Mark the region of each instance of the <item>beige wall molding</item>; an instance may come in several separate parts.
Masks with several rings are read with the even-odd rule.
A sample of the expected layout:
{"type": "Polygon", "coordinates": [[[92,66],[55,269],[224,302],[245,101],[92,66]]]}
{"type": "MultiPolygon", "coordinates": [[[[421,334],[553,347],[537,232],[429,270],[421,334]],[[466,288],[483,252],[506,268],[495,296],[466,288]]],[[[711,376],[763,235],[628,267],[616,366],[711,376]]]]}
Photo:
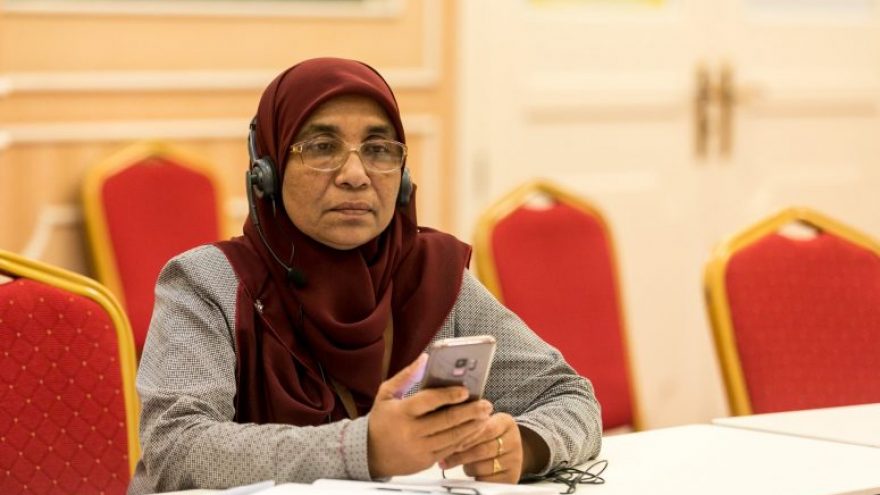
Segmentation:
{"type": "Polygon", "coordinates": [[[150,139],[212,139],[243,138],[247,135],[248,118],[236,119],[149,120],[90,122],[61,122],[13,125],[0,129],[0,149],[21,144],[55,144],[59,143],[120,141],[150,139]]]}
{"type": "MultiPolygon", "coordinates": [[[[9,73],[0,76],[0,97],[6,97],[16,93],[39,93],[43,92],[64,93],[93,92],[209,91],[250,90],[262,90],[279,72],[275,70],[258,71],[248,70],[224,70],[220,71],[105,71],[9,73]]],[[[420,67],[379,69],[395,90],[420,89],[436,86],[440,74],[435,62],[420,67]]]]}
{"type": "MultiPolygon", "coordinates": [[[[165,71],[89,71],[67,72],[11,72],[0,75],[0,97],[7,97],[16,93],[30,93],[51,92],[55,93],[100,92],[191,91],[261,90],[277,75],[277,70],[228,70],[206,71],[169,70],[165,71]]],[[[377,67],[395,90],[422,89],[436,86],[440,79],[440,70],[442,33],[441,0],[423,0],[422,37],[422,51],[420,65],[410,67],[377,67]]],[[[337,4],[394,5],[395,16],[400,14],[402,0],[366,0],[362,2],[351,2],[340,0],[336,2],[302,1],[304,5],[323,5],[338,8],[337,4]]],[[[46,3],[59,4],[76,4],[81,2],[10,2],[6,0],[6,11],[11,3],[23,9],[25,5],[46,3]]],[[[213,5],[240,4],[250,9],[251,3],[237,2],[209,2],[213,5]]],[[[137,5],[151,2],[103,2],[108,4],[137,5]]],[[[296,6],[301,2],[284,2],[283,5],[296,6]]],[[[167,2],[169,6],[188,2],[167,2]]]]}
{"type": "MultiPolygon", "coordinates": [[[[228,119],[135,120],[131,121],[77,122],[59,122],[35,124],[20,124],[0,128],[0,150],[19,144],[50,144],[80,142],[97,142],[154,139],[214,139],[245,138],[249,119],[232,118],[228,119]]],[[[423,136],[436,134],[438,126],[435,117],[427,114],[402,115],[405,128],[408,134],[423,136]]]]}
{"type": "Polygon", "coordinates": [[[235,70],[201,71],[170,70],[168,71],[99,71],[63,72],[13,72],[0,76],[0,96],[7,96],[13,93],[30,93],[53,92],[67,93],[84,92],[167,91],[217,91],[262,89],[277,75],[277,71],[269,70],[235,70]]]}
{"type": "Polygon", "coordinates": [[[225,17],[279,17],[364,18],[381,18],[398,16],[403,8],[403,0],[343,0],[329,1],[311,0],[289,1],[223,1],[225,2],[191,0],[187,1],[128,1],[44,0],[6,0],[0,9],[8,14],[83,15],[119,15],[225,17]]]}

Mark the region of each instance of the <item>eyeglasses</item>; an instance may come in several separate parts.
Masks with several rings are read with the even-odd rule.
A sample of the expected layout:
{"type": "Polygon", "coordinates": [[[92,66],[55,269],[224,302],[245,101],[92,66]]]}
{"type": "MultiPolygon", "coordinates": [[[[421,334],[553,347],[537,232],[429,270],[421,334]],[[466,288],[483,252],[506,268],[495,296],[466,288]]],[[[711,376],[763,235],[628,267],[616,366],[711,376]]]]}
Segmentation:
{"type": "Polygon", "coordinates": [[[401,169],[407,153],[407,148],[405,144],[391,140],[368,140],[355,147],[338,138],[325,136],[320,136],[291,145],[291,152],[300,156],[303,165],[312,169],[325,172],[331,172],[339,169],[347,160],[351,152],[357,153],[362,163],[368,171],[380,173],[390,173],[401,169]]]}

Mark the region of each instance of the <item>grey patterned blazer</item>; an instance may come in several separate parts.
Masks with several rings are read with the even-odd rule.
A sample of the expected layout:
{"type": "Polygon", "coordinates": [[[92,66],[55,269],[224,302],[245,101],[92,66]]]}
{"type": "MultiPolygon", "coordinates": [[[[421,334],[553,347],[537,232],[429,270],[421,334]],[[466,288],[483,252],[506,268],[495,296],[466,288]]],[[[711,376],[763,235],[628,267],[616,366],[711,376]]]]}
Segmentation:
{"type": "MultiPolygon", "coordinates": [[[[214,246],[201,246],[170,260],[158,278],[154,311],[137,376],[137,388],[141,401],[140,436],[142,456],[128,490],[130,495],[195,488],[222,488],[267,480],[308,483],[319,478],[370,479],[367,462],[367,428],[369,416],[317,426],[296,426],[281,424],[241,424],[233,422],[236,389],[234,331],[237,279],[224,254],[214,246]]],[[[466,270],[457,302],[434,338],[487,334],[495,335],[498,345],[485,395],[498,411],[512,414],[518,423],[538,433],[549,446],[551,458],[544,472],[563,463],[578,464],[598,455],[601,439],[601,419],[591,384],[568,366],[559,352],[536,336],[521,320],[503,306],[466,270]]]]}

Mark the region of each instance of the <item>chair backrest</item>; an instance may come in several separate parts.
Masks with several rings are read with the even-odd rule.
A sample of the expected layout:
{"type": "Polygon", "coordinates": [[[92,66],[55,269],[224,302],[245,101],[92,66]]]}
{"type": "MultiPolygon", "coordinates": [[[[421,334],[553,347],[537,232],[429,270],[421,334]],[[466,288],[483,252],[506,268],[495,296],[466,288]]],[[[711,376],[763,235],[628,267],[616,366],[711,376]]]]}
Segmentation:
{"type": "Polygon", "coordinates": [[[876,372],[880,364],[880,244],[853,229],[806,208],[789,208],[757,224],[720,245],[706,266],[705,277],[707,305],[732,414],[737,415],[838,406],[880,401],[880,381],[876,372]],[[807,229],[807,235],[792,236],[785,231],[793,226],[807,229]]]}
{"type": "Polygon", "coordinates": [[[198,159],[162,143],[144,142],[128,147],[93,167],[87,173],[83,190],[83,204],[92,260],[97,279],[109,288],[122,302],[131,320],[138,354],[142,350],[153,308],[155,284],[160,270],[170,258],[195,246],[219,240],[224,233],[222,209],[224,198],[212,168],[198,159]]]}
{"type": "Polygon", "coordinates": [[[130,326],[118,303],[104,287],[85,277],[0,250],[0,354],[0,493],[87,493],[124,494],[139,456],[137,433],[137,401],[134,388],[135,360],[130,326]]]}
{"type": "Polygon", "coordinates": [[[613,241],[603,215],[585,201],[547,182],[531,182],[515,190],[491,206],[480,218],[475,244],[478,275],[490,291],[546,341],[561,351],[577,372],[591,380],[602,409],[602,417],[605,430],[624,426],[639,429],[641,421],[637,412],[613,241]]]}

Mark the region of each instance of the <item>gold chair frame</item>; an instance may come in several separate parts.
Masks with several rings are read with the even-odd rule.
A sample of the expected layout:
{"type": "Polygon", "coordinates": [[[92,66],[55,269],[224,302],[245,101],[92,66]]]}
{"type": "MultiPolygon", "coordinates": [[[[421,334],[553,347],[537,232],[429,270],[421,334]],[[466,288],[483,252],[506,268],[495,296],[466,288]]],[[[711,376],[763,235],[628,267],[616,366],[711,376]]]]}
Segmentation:
{"type": "Polygon", "coordinates": [[[90,256],[96,279],[112,291],[122,303],[124,308],[126,302],[106,220],[106,212],[101,201],[101,187],[109,177],[140,161],[155,157],[166,158],[178,165],[203,175],[208,178],[216,194],[218,210],[218,231],[222,237],[229,233],[225,211],[227,196],[214,168],[206,161],[190,153],[160,141],[144,141],[135,143],[120,150],[89,169],[86,174],[82,191],[83,211],[90,250],[90,256]]]}
{"type": "Polygon", "coordinates": [[[140,457],[138,427],[139,405],[135,388],[136,363],[133,336],[127,317],[118,301],[108,289],[90,278],[41,262],[29,259],[7,251],[0,250],[0,272],[6,273],[46,284],[92,300],[107,312],[110,317],[116,332],[123,398],[125,408],[126,428],[130,471],[132,475],[140,457]]]}
{"type": "Polygon", "coordinates": [[[805,207],[790,207],[779,212],[738,233],[716,247],[705,267],[704,276],[704,290],[707,309],[713,331],[715,346],[725,384],[731,414],[735,416],[752,414],[752,408],[736,344],[728,296],[725,285],[725,276],[728,264],[732,256],[757,241],[787,225],[794,223],[801,223],[848,241],[880,256],[880,244],[864,234],[831,218],[805,207]]]}
{"type": "Polygon", "coordinates": [[[478,277],[491,293],[503,304],[503,296],[491,247],[491,233],[496,224],[535,196],[542,195],[570,206],[594,218],[601,226],[609,245],[611,269],[616,282],[616,297],[623,341],[623,354],[630,380],[630,395],[633,412],[633,429],[637,431],[643,429],[644,424],[637,393],[638,389],[636,376],[631,357],[631,338],[628,332],[622,294],[622,281],[618,270],[617,251],[614,238],[602,212],[591,203],[545,180],[535,180],[526,183],[513,190],[488,207],[478,220],[474,243],[476,268],[478,277]]]}

